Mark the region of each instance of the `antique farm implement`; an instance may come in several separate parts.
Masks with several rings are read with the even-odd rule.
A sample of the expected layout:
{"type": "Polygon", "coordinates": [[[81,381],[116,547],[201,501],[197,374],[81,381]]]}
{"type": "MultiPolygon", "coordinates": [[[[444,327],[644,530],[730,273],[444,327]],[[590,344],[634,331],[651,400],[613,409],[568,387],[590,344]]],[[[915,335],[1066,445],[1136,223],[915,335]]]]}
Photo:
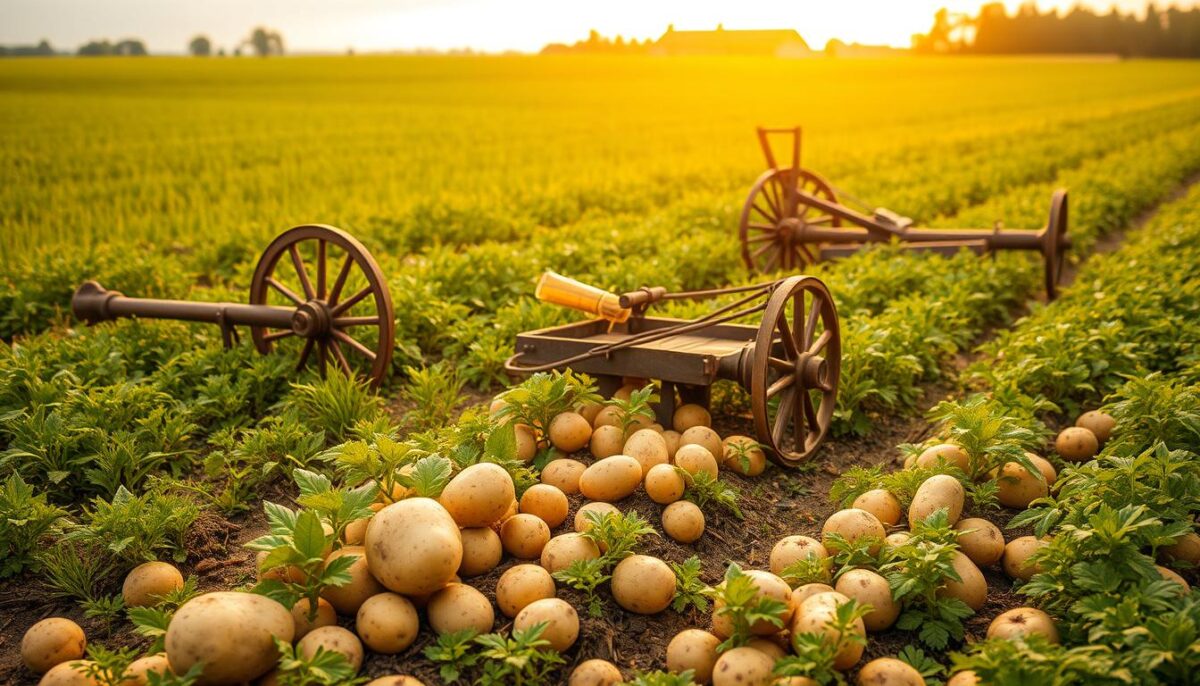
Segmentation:
{"type": "Polygon", "coordinates": [[[389,370],[394,342],[393,308],[387,285],[374,258],[358,240],[340,229],[319,224],[294,227],[273,239],[261,257],[252,277],[248,304],[194,302],[127,297],[118,291],[108,291],[95,281],[85,281],[74,294],[71,305],[74,316],[90,324],[125,317],[179,320],[219,324],[227,348],[239,341],[237,326],[249,326],[252,341],[260,353],[269,353],[274,346],[291,345],[299,355],[298,372],[313,360],[323,377],[327,366],[334,366],[350,377],[364,376],[377,388],[389,370]]]}
{"type": "Polygon", "coordinates": [[[617,296],[548,271],[537,285],[539,299],[588,312],[597,319],[522,333],[516,338],[516,353],[506,362],[506,370],[518,376],[565,367],[597,377],[602,392],[610,394],[621,385],[622,376],[661,380],[658,420],[668,425],[675,409],[677,391],[682,401],[708,405],[712,383],[725,378],[749,390],[756,434],[778,464],[796,465],[813,454],[828,434],[835,405],[841,365],[840,332],[834,301],[823,282],[803,275],[747,286],[672,293],[661,287],[643,288],[617,296]],[[691,320],[645,316],[646,309],[653,303],[681,299],[706,299],[729,296],[728,301],[705,315],[691,320]],[[761,314],[758,326],[734,323],[741,318],[761,314]]]}
{"type": "Polygon", "coordinates": [[[754,184],[741,214],[739,229],[743,260],[750,270],[757,273],[799,270],[815,261],[847,256],[872,243],[899,241],[906,249],[951,254],[964,249],[980,254],[1003,250],[1039,251],[1043,258],[1047,298],[1055,298],[1066,252],[1069,247],[1067,191],[1059,189],[1053,193],[1047,226],[1039,230],[987,229],[932,229],[914,228],[912,220],[884,208],[876,208],[869,214],[852,209],[839,202],[837,191],[822,177],[801,166],[801,128],[757,128],[757,134],[768,168],[754,184]],[[770,135],[791,134],[791,166],[780,168],[771,145],[770,135]]]}

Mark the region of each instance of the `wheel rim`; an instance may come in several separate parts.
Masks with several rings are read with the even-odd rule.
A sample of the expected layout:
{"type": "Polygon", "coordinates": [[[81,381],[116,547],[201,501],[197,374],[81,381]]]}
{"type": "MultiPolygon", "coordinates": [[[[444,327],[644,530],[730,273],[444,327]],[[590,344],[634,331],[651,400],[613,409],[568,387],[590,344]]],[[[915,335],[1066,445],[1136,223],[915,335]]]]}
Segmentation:
{"type": "Polygon", "coordinates": [[[323,378],[329,365],[353,378],[366,377],[374,389],[380,385],[390,369],[394,343],[394,315],[390,294],[377,262],[359,241],[340,229],[324,225],[306,225],[293,228],[281,234],[267,247],[258,263],[251,284],[250,303],[258,305],[280,304],[297,308],[291,329],[251,328],[252,339],[259,352],[266,354],[278,343],[298,338],[299,357],[298,372],[312,360],[323,378]]]}
{"type": "Polygon", "coordinates": [[[748,269],[755,273],[798,270],[815,261],[817,253],[813,246],[797,239],[797,234],[807,226],[830,228],[842,225],[840,217],[822,213],[799,199],[796,191],[801,191],[835,204],[836,194],[826,181],[819,176],[804,169],[784,169],[765,172],[755,183],[744,206],[739,223],[739,237],[742,248],[742,258],[748,269]]]}
{"type": "Polygon", "coordinates": [[[796,276],[779,282],[768,301],[755,342],[749,384],[755,427],[760,442],[770,448],[777,464],[793,465],[809,458],[820,446],[828,432],[834,411],[840,374],[840,332],[836,310],[831,294],[822,282],[814,277],[796,276]]]}
{"type": "Polygon", "coordinates": [[[1068,197],[1065,189],[1054,192],[1049,220],[1043,244],[1043,252],[1045,272],[1045,287],[1048,300],[1057,298],[1059,284],[1064,271],[1068,239],[1068,197]]]}

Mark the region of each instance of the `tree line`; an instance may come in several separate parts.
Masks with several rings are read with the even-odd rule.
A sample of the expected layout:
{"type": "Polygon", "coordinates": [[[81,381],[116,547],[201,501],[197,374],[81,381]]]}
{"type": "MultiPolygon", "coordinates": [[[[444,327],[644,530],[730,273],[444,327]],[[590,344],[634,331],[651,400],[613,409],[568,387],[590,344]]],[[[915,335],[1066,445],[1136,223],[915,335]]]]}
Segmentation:
{"type": "MultiPolygon", "coordinates": [[[[256,27],[249,36],[234,46],[232,52],[233,56],[241,56],[246,52],[262,57],[283,55],[285,51],[283,38],[279,32],[262,27],[256,27]]],[[[149,53],[143,40],[132,38],[114,42],[107,39],[89,41],[77,49],[74,54],[80,56],[145,56],[149,53]]],[[[54,56],[69,54],[55,50],[46,39],[35,45],[15,46],[0,46],[0,57],[9,57],[54,56]]],[[[204,57],[215,55],[224,57],[227,53],[224,48],[216,48],[211,40],[205,35],[197,35],[188,42],[187,52],[193,56],[204,57]]]]}
{"type": "Polygon", "coordinates": [[[1132,57],[1200,58],[1200,8],[1184,9],[1172,6],[1164,9],[1149,4],[1143,16],[1122,13],[1115,8],[1104,14],[1079,5],[1062,14],[1052,10],[1042,13],[1033,2],[1024,3],[1011,16],[1002,2],[984,4],[976,16],[952,13],[945,9],[939,10],[929,33],[913,36],[913,50],[920,53],[955,54],[1113,54],[1132,57]]]}

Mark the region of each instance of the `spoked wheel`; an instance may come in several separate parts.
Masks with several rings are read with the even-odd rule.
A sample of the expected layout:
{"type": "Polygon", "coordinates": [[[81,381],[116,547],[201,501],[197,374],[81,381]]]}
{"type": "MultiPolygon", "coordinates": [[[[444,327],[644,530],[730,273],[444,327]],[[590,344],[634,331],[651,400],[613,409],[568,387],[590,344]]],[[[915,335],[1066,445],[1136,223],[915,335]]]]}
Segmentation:
{"type": "Polygon", "coordinates": [[[813,277],[795,276],[779,282],[768,301],[754,346],[749,383],[754,422],[759,441],[770,448],[778,463],[792,466],[809,458],[821,444],[828,432],[834,411],[840,374],[840,332],[836,310],[832,297],[823,282],[813,277]]]}
{"type": "Polygon", "coordinates": [[[807,226],[830,228],[841,226],[841,218],[821,211],[801,201],[796,191],[800,191],[832,203],[837,203],[835,192],[823,178],[805,169],[775,169],[764,173],[753,186],[742,212],[739,227],[743,261],[753,273],[767,273],[783,270],[796,271],[815,261],[817,253],[813,247],[797,239],[797,235],[807,226]]]}
{"type": "Polygon", "coordinates": [[[1042,249],[1044,262],[1046,292],[1048,300],[1054,300],[1057,296],[1057,288],[1063,274],[1067,249],[1071,246],[1068,234],[1068,195],[1066,190],[1060,189],[1053,194],[1048,225],[1044,232],[1042,249]]]}
{"type": "Polygon", "coordinates": [[[251,283],[250,304],[296,307],[291,329],[250,328],[255,347],[264,354],[294,338],[299,351],[298,371],[314,362],[323,378],[329,365],[353,378],[366,377],[375,388],[383,381],[390,367],[394,343],[394,315],[389,290],[376,261],[360,242],[342,230],[327,225],[306,225],[293,228],[278,236],[267,248],[258,263],[251,283]]]}

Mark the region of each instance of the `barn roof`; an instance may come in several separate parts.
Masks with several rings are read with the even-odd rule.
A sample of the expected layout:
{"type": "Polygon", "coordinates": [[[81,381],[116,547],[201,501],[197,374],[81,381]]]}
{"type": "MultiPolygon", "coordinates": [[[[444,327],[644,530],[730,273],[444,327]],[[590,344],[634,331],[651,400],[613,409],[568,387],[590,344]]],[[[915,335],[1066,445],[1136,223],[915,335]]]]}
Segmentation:
{"type": "Polygon", "coordinates": [[[696,30],[675,30],[671,27],[654,43],[657,48],[672,53],[769,55],[778,53],[780,49],[808,49],[807,44],[795,29],[740,30],[730,30],[719,27],[715,30],[708,31],[696,30]]]}

